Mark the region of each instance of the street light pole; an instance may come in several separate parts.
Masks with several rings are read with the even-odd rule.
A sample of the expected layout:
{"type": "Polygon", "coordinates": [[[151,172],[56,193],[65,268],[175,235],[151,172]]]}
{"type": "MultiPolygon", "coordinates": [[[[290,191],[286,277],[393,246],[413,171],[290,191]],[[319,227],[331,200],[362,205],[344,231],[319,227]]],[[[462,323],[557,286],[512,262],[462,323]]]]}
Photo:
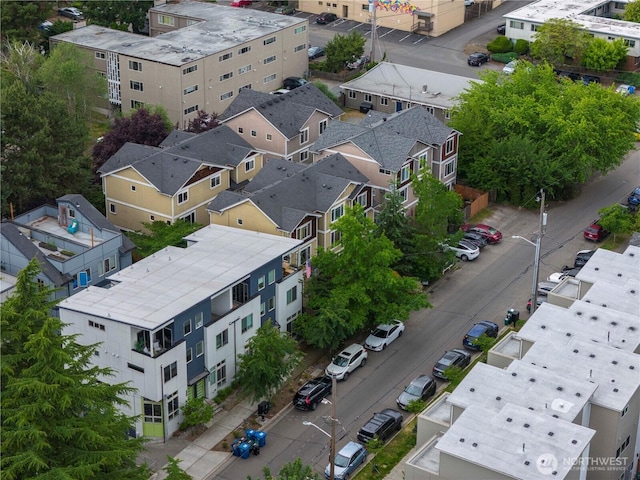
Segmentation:
{"type": "Polygon", "coordinates": [[[535,312],[537,305],[537,289],[539,274],[539,265],[540,255],[541,239],[543,235],[543,229],[546,222],[546,214],[544,213],[545,203],[545,193],[542,188],[540,191],[540,204],[539,227],[536,243],[536,248],[534,260],[533,280],[532,291],[531,315],[535,312]]]}
{"type": "Polygon", "coordinates": [[[336,375],[332,375],[332,394],[333,396],[331,404],[331,429],[330,452],[330,480],[335,480],[335,460],[336,438],[335,433],[336,413],[336,409],[337,391],[336,393],[337,380],[336,375]]]}

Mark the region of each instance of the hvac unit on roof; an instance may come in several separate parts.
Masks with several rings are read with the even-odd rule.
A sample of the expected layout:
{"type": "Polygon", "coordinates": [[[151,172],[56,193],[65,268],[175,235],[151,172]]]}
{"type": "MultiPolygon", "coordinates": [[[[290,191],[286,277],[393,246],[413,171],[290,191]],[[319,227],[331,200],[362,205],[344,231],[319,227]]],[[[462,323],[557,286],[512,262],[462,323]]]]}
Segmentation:
{"type": "Polygon", "coordinates": [[[427,93],[428,86],[425,83],[422,87],[422,93],[427,93]]]}

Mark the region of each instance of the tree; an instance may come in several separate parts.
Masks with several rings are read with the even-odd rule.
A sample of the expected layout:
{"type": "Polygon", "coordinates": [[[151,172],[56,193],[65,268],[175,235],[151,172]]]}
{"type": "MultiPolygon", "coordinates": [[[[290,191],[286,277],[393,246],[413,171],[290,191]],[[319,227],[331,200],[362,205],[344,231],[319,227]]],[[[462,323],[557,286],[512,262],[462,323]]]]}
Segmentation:
{"type": "Polygon", "coordinates": [[[324,83],[318,80],[314,82],[313,82],[315,86],[325,94],[329,99],[335,103],[339,102],[338,101],[338,97],[330,91],[329,87],[324,83]]]}
{"type": "Polygon", "coordinates": [[[364,52],[365,38],[358,32],[354,30],[347,35],[336,34],[325,46],[326,64],[328,71],[337,72],[343,70],[346,64],[354,59],[362,56],[364,52]]]}
{"type": "Polygon", "coordinates": [[[2,38],[20,42],[28,41],[33,43],[37,43],[40,37],[38,27],[42,22],[52,14],[54,4],[49,1],[11,1],[9,2],[2,2],[2,7],[0,10],[0,23],[2,26],[2,38]]]}
{"type": "Polygon", "coordinates": [[[535,39],[531,45],[531,53],[533,57],[543,60],[553,65],[558,66],[563,65],[568,57],[576,61],[580,61],[581,57],[591,38],[588,33],[583,30],[580,25],[571,20],[555,18],[549,20],[539,27],[535,35],[535,39]]]}
{"type": "Polygon", "coordinates": [[[634,0],[636,1],[631,1],[626,4],[625,9],[623,16],[623,20],[631,22],[640,23],[640,1],[634,0]]]}
{"type": "Polygon", "coordinates": [[[245,345],[245,354],[238,354],[238,371],[235,378],[241,391],[251,395],[254,401],[271,398],[273,394],[301,360],[303,354],[299,351],[297,343],[288,333],[283,333],[268,320],[245,345]]]}
{"type": "Polygon", "coordinates": [[[392,267],[402,254],[385,235],[375,235],[376,225],[366,216],[361,205],[354,205],[333,225],[340,239],[334,250],[319,250],[317,256],[312,259],[314,273],[305,285],[305,293],[308,297],[309,312],[304,314],[296,321],[298,330],[309,344],[334,351],[345,339],[366,326],[390,320],[407,318],[410,312],[428,305],[416,279],[399,275],[392,267]]]}
{"type": "MultiPolygon", "coordinates": [[[[264,480],[320,480],[320,476],[308,465],[304,465],[299,457],[294,460],[294,461],[285,463],[281,469],[277,476],[273,476],[268,466],[263,467],[264,480]]],[[[249,475],[246,480],[253,480],[251,476],[249,475]]]]}
{"type": "Polygon", "coordinates": [[[97,1],[84,2],[83,12],[86,18],[91,20],[91,23],[119,30],[128,31],[130,26],[133,33],[140,33],[147,24],[147,13],[149,9],[153,7],[154,1],[133,0],[124,2],[119,0],[105,1],[97,1]]]}
{"type": "Polygon", "coordinates": [[[186,429],[190,427],[197,427],[198,430],[213,418],[214,410],[213,406],[205,402],[204,397],[193,397],[188,400],[181,409],[184,419],[180,427],[182,429],[186,429]]]}
{"type": "Polygon", "coordinates": [[[164,221],[144,222],[142,225],[145,229],[151,232],[149,235],[138,232],[126,232],[127,236],[132,240],[137,247],[137,254],[144,258],[168,246],[186,247],[185,237],[202,228],[202,225],[189,222],[185,220],[179,220],[168,226],[164,221]]]}
{"type": "Polygon", "coordinates": [[[402,257],[394,264],[394,268],[400,273],[404,275],[410,275],[417,276],[411,267],[412,261],[406,261],[405,255],[410,255],[414,253],[415,227],[407,216],[402,204],[404,200],[399,190],[394,187],[389,190],[385,195],[385,199],[379,214],[376,217],[377,227],[375,233],[378,237],[384,235],[393,242],[394,247],[402,252],[402,257]]]}
{"type": "Polygon", "coordinates": [[[188,127],[186,131],[194,133],[200,133],[217,127],[219,123],[217,119],[218,115],[215,113],[209,114],[202,110],[198,110],[195,118],[189,120],[188,127]]]}
{"type": "Polygon", "coordinates": [[[620,165],[627,152],[636,146],[632,128],[640,119],[640,106],[633,97],[627,98],[606,88],[585,88],[582,84],[570,82],[558,82],[550,65],[535,66],[526,63],[506,80],[497,71],[482,75],[483,82],[475,84],[460,95],[460,102],[452,113],[450,126],[462,132],[459,147],[458,176],[471,186],[486,190],[496,190],[498,199],[521,205],[543,187],[551,199],[568,198],[576,185],[583,183],[595,172],[605,173],[620,165]]]}
{"type": "Polygon", "coordinates": [[[630,213],[628,208],[617,203],[610,206],[601,208],[598,212],[600,216],[600,225],[606,230],[612,233],[615,241],[617,234],[630,232],[632,229],[633,221],[633,217],[630,213]]]}
{"type": "Polygon", "coordinates": [[[183,460],[167,456],[168,464],[162,469],[167,473],[166,480],[192,480],[192,477],[181,469],[178,464],[183,460]]]}
{"type": "Polygon", "coordinates": [[[135,389],[123,384],[108,385],[104,380],[114,375],[110,369],[96,367],[91,364],[97,346],[78,345],[75,335],[61,335],[65,325],[58,319],[50,316],[49,288],[37,285],[36,277],[40,270],[36,259],[18,274],[16,292],[0,306],[2,322],[3,363],[8,362],[9,368],[3,367],[2,394],[0,398],[2,435],[1,444],[3,454],[0,463],[4,477],[8,480],[31,478],[146,479],[149,475],[147,466],[136,466],[136,459],[143,449],[142,439],[127,439],[126,433],[133,425],[133,420],[119,412],[118,407],[127,403],[121,398],[135,389]],[[11,352],[4,351],[5,340],[11,345],[11,352]],[[26,341],[20,346],[17,342],[26,336],[26,341]],[[30,306],[28,311],[19,310],[24,305],[30,306]]]}
{"type": "Polygon", "coordinates": [[[43,61],[42,56],[35,47],[33,43],[28,42],[8,41],[5,48],[0,51],[0,60],[3,71],[9,73],[14,79],[23,83],[28,91],[35,92],[37,85],[35,76],[43,61]]]}
{"type": "Polygon", "coordinates": [[[166,120],[159,112],[153,113],[143,107],[132,112],[131,116],[121,117],[116,119],[113,126],[104,136],[103,140],[95,145],[93,149],[94,167],[97,170],[127,142],[137,143],[142,145],[157,146],[166,138],[170,131],[170,126],[167,125],[166,120]]]}
{"type": "Polygon", "coordinates": [[[625,44],[623,39],[617,39],[612,41],[608,41],[602,38],[593,38],[589,43],[582,58],[582,65],[592,70],[601,71],[605,71],[615,69],[619,63],[625,59],[627,55],[628,48],[625,44]]]}

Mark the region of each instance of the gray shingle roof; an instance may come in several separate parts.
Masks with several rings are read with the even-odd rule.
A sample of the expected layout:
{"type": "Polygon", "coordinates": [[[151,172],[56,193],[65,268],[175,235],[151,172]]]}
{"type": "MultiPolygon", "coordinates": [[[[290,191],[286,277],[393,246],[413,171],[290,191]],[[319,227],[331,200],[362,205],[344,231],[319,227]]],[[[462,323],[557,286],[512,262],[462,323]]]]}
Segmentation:
{"type": "Polygon", "coordinates": [[[193,137],[197,135],[197,134],[180,130],[174,130],[160,143],[159,147],[164,148],[171,147],[180,143],[183,141],[193,137]]]}
{"type": "Polygon", "coordinates": [[[369,182],[367,178],[354,167],[340,154],[334,154],[300,170],[288,161],[287,170],[282,170],[282,162],[271,161],[265,165],[252,182],[258,181],[261,189],[246,191],[244,195],[238,193],[222,192],[206,207],[212,211],[221,211],[244,200],[250,200],[284,231],[292,231],[308,214],[324,214],[335,202],[347,186],[354,183],[359,185],[369,182]],[[292,166],[290,176],[288,166],[292,166]]]}
{"type": "Polygon", "coordinates": [[[321,111],[333,119],[342,115],[343,111],[313,84],[307,84],[282,95],[272,95],[248,89],[242,89],[239,94],[218,119],[222,122],[226,121],[251,109],[255,110],[263,116],[289,140],[299,134],[302,127],[315,111],[321,111]]]}
{"type": "Polygon", "coordinates": [[[175,146],[165,150],[168,152],[196,159],[200,159],[208,163],[223,165],[236,166],[250,154],[254,150],[251,145],[236,133],[228,126],[222,125],[213,129],[204,132],[186,140],[175,146]]]}
{"type": "Polygon", "coordinates": [[[98,172],[104,175],[121,169],[129,166],[142,159],[153,155],[161,150],[160,148],[128,142],[127,142],[97,170],[98,172]]]}

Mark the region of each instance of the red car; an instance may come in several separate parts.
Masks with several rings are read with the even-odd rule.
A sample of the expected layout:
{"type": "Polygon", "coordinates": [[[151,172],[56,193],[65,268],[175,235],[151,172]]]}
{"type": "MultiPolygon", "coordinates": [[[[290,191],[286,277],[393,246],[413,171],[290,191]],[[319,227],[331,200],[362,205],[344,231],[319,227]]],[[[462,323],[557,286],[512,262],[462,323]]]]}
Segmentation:
{"type": "Polygon", "coordinates": [[[494,228],[488,225],[484,224],[480,224],[474,225],[466,224],[461,227],[462,231],[476,233],[480,235],[486,239],[487,243],[492,244],[498,243],[502,240],[502,236],[501,232],[494,228]]]}
{"type": "Polygon", "coordinates": [[[235,7],[248,7],[252,5],[252,0],[233,0],[230,5],[230,6],[235,7]]]}
{"type": "Polygon", "coordinates": [[[598,222],[598,220],[594,220],[584,231],[583,234],[585,239],[590,240],[596,242],[602,241],[605,237],[609,235],[609,232],[604,229],[598,222]]]}

